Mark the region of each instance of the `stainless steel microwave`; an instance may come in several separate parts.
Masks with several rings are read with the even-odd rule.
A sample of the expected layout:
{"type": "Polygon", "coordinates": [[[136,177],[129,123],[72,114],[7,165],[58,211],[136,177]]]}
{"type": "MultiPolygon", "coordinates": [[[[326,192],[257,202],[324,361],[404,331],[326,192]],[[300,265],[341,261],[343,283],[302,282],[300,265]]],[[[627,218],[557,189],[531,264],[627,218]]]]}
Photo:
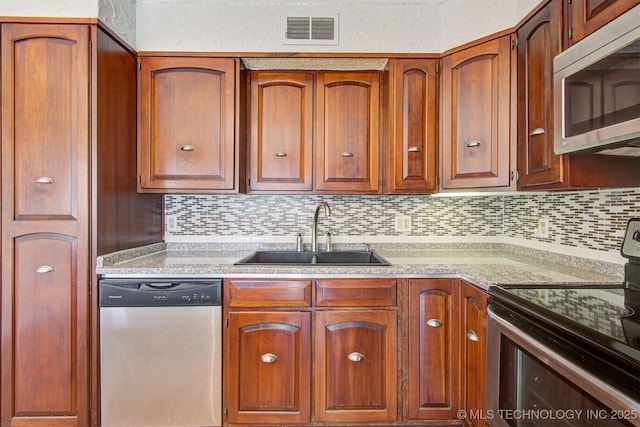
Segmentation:
{"type": "Polygon", "coordinates": [[[554,100],[555,122],[554,149],[557,154],[569,153],[586,150],[608,154],[640,156],[640,9],[639,5],[561,53],[554,60],[554,100]]]}

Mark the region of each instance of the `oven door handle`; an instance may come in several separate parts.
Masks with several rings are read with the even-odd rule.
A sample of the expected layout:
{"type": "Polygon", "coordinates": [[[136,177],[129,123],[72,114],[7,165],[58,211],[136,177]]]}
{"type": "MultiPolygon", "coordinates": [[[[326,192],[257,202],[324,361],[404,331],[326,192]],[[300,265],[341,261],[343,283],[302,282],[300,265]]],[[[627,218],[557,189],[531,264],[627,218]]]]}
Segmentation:
{"type": "MultiPolygon", "coordinates": [[[[637,410],[639,403],[633,399],[592,374],[543,343],[522,331],[516,326],[500,316],[489,306],[487,310],[489,319],[488,326],[490,335],[496,332],[505,335],[521,348],[534,355],[537,359],[553,369],[561,375],[612,409],[617,410],[637,410]]],[[[640,427],[640,418],[627,420],[635,425],[640,427]]]]}

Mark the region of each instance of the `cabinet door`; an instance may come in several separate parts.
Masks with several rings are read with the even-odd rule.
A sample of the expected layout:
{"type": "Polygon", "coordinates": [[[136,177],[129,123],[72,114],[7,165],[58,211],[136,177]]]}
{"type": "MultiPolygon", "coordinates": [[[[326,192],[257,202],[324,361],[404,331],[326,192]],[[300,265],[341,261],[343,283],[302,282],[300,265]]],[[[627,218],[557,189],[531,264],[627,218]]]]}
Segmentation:
{"type": "Polygon", "coordinates": [[[553,0],[522,26],[518,31],[518,117],[517,137],[519,186],[524,187],[559,183],[563,181],[563,156],[554,154],[553,67],[553,58],[560,52],[562,32],[561,25],[561,0],[553,0]]]}
{"type": "Polygon", "coordinates": [[[151,190],[237,190],[235,172],[236,145],[235,140],[235,83],[236,63],[234,59],[169,57],[142,57],[139,75],[139,111],[140,191],[151,190]]]}
{"type": "Polygon", "coordinates": [[[2,349],[1,362],[2,381],[0,424],[28,426],[89,426],[89,270],[89,179],[90,31],[87,25],[25,24],[2,24],[1,36],[2,92],[2,290],[1,304],[2,349]]]}
{"type": "Polygon", "coordinates": [[[427,59],[391,59],[390,64],[390,85],[389,110],[391,117],[391,143],[388,150],[389,160],[385,165],[389,193],[428,193],[436,190],[437,128],[438,91],[436,69],[439,61],[427,59]]]}
{"type": "Polygon", "coordinates": [[[454,420],[459,406],[459,373],[460,366],[458,361],[459,347],[457,314],[458,304],[457,281],[445,279],[418,279],[409,281],[409,350],[408,383],[409,419],[431,419],[454,420]]]}
{"type": "Polygon", "coordinates": [[[251,72],[250,77],[251,82],[250,99],[250,190],[303,191],[312,189],[313,123],[313,74],[306,73],[251,72]]]}
{"type": "Polygon", "coordinates": [[[2,24],[2,166],[5,190],[11,193],[12,199],[3,206],[8,209],[12,206],[14,220],[77,220],[81,203],[86,202],[87,175],[79,166],[86,167],[89,142],[89,30],[87,26],[24,24],[2,24]]]}
{"type": "Polygon", "coordinates": [[[80,244],[76,238],[59,234],[47,233],[35,233],[15,238],[11,243],[5,241],[3,249],[2,365],[3,369],[2,386],[2,425],[41,426],[45,425],[68,426],[88,426],[88,318],[87,314],[88,296],[88,269],[86,261],[81,261],[80,255],[86,257],[87,247],[80,244]]]}
{"type": "Polygon", "coordinates": [[[379,148],[380,72],[325,72],[317,74],[316,111],[315,186],[317,190],[377,193],[379,188],[379,148]]]}
{"type": "Polygon", "coordinates": [[[511,127],[510,120],[511,67],[510,36],[504,36],[443,57],[442,84],[442,189],[450,189],[492,187],[506,187],[510,186],[511,127]]]}
{"type": "Polygon", "coordinates": [[[638,4],[640,4],[640,0],[571,0],[566,7],[567,46],[574,44],[638,4]]]}
{"type": "Polygon", "coordinates": [[[397,360],[397,312],[393,310],[371,310],[369,311],[324,311],[316,313],[314,374],[315,412],[316,420],[322,422],[390,422],[396,420],[398,415],[397,400],[398,383],[397,360]]]}
{"type": "Polygon", "coordinates": [[[310,312],[246,312],[244,313],[230,313],[226,346],[228,353],[228,423],[281,424],[310,422],[311,358],[311,349],[310,312]]]}
{"type": "MultiPolygon", "coordinates": [[[[485,292],[470,284],[462,283],[462,289],[460,314],[462,338],[462,364],[464,399],[464,407],[467,414],[484,414],[485,405],[486,347],[486,316],[487,296],[485,292]]],[[[468,420],[472,426],[486,426],[485,422],[476,416],[468,420]]]]}

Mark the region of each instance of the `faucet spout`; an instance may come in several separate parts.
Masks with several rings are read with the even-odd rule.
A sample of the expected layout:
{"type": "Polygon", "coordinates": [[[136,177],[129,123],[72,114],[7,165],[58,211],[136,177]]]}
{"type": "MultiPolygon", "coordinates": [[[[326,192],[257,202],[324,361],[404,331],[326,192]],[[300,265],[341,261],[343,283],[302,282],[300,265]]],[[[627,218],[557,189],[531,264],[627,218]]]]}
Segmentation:
{"type": "Polygon", "coordinates": [[[315,252],[318,251],[317,228],[319,213],[321,208],[324,208],[324,212],[325,216],[331,216],[331,210],[329,204],[326,202],[322,202],[317,205],[314,214],[311,233],[311,250],[315,252]]]}

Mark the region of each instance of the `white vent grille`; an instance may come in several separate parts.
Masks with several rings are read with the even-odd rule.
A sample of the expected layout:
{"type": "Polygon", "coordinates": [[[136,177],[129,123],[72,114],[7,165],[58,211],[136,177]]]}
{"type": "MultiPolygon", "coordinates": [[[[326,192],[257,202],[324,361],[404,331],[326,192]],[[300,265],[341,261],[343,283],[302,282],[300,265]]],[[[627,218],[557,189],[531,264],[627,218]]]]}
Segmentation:
{"type": "Polygon", "coordinates": [[[285,44],[297,44],[338,45],[338,15],[326,17],[287,17],[286,21],[285,44]]]}

